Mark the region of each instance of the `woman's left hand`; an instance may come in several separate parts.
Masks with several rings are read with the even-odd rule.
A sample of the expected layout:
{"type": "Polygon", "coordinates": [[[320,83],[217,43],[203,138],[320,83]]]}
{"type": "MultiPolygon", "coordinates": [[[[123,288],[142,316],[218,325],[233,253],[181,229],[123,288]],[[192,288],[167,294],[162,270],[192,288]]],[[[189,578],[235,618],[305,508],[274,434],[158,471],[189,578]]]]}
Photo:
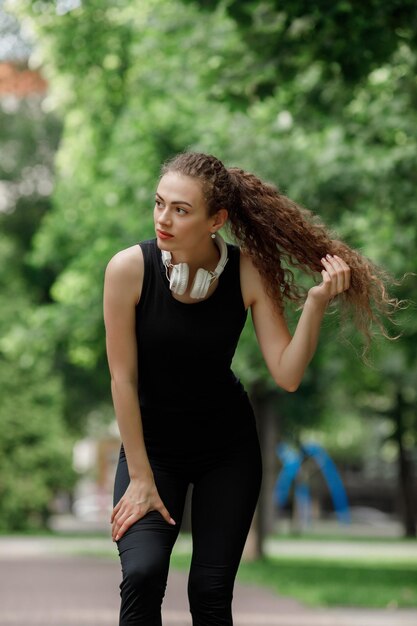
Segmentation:
{"type": "Polygon", "coordinates": [[[308,297],[327,305],[330,300],[339,294],[349,289],[351,272],[350,268],[341,258],[336,255],[327,254],[326,257],[321,259],[324,268],[321,273],[323,279],[321,283],[311,288],[308,293],[308,297]]]}

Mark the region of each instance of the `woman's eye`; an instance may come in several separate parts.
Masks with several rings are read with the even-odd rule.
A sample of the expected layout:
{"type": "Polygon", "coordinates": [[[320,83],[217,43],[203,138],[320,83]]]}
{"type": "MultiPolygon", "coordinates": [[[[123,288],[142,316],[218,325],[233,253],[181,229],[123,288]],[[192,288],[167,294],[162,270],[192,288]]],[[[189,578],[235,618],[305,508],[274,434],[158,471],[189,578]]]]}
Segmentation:
{"type": "Polygon", "coordinates": [[[159,209],[162,206],[162,202],[157,199],[155,200],[155,204],[159,209]]]}
{"type": "Polygon", "coordinates": [[[185,215],[189,212],[184,209],[180,207],[177,207],[177,212],[182,215],[185,215]]]}

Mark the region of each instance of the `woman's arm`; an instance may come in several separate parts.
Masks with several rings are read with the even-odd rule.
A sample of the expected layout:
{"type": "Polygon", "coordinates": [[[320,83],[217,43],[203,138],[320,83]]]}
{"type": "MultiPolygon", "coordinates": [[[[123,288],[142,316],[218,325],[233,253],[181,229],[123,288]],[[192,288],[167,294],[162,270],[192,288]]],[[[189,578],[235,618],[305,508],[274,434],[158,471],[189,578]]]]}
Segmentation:
{"type": "Polygon", "coordinates": [[[329,301],[339,293],[349,288],[350,280],[350,269],[339,257],[329,257],[323,260],[322,283],[310,289],[293,336],[291,336],[283,316],[277,312],[264,288],[262,279],[250,259],[245,255],[241,257],[241,276],[242,294],[245,302],[251,309],[254,328],[264,359],[273,378],[278,385],[290,392],[295,391],[301,382],[306,368],[316,349],[322,320],[329,301]]]}
{"type": "Polygon", "coordinates": [[[116,417],[126,456],[129,474],[131,482],[124,495],[114,508],[111,519],[113,539],[118,540],[130,525],[142,517],[150,510],[159,510],[168,523],[173,523],[157,492],[144,441],[138,394],[137,348],[135,330],[135,306],[139,299],[143,276],[143,257],[139,245],[117,253],[108,263],[105,274],[103,303],[107,354],[111,379],[111,390],[116,417]]]}

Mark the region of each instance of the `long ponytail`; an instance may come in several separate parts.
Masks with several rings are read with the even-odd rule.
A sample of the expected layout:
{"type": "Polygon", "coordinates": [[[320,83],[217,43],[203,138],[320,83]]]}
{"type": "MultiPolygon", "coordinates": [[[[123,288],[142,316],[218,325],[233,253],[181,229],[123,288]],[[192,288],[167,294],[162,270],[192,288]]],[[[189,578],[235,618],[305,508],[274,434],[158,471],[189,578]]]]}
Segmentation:
{"type": "Polygon", "coordinates": [[[230,230],[236,240],[247,252],[263,278],[266,290],[274,303],[282,310],[286,300],[301,301],[305,296],[305,291],[295,283],[291,267],[297,267],[307,274],[316,275],[324,268],[320,261],[327,253],[339,255],[351,267],[351,287],[337,298],[343,309],[353,311],[355,323],[369,344],[372,326],[376,324],[384,335],[388,337],[383,319],[391,317],[400,304],[398,300],[389,296],[386,284],[393,281],[384,270],[337,238],[312,212],[300,206],[280,192],[276,186],[264,182],[252,174],[238,168],[229,168],[228,172],[238,192],[238,202],[229,213],[230,230]]]}

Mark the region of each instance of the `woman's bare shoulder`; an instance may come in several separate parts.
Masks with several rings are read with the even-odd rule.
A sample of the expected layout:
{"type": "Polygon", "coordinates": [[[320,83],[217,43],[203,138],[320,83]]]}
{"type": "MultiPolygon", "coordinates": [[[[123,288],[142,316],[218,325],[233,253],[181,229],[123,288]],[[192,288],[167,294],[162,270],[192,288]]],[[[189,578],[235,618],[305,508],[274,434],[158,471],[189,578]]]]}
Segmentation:
{"type": "Polygon", "coordinates": [[[105,282],[109,288],[119,290],[128,291],[129,295],[133,296],[135,301],[139,300],[143,280],[144,268],[144,262],[142,250],[140,245],[136,244],[119,251],[113,255],[106,266],[105,275],[105,282]]]}
{"type": "Polygon", "coordinates": [[[114,273],[118,273],[125,274],[125,273],[143,271],[143,254],[140,245],[136,244],[134,245],[119,251],[112,256],[107,265],[106,271],[109,270],[114,273]]]}

